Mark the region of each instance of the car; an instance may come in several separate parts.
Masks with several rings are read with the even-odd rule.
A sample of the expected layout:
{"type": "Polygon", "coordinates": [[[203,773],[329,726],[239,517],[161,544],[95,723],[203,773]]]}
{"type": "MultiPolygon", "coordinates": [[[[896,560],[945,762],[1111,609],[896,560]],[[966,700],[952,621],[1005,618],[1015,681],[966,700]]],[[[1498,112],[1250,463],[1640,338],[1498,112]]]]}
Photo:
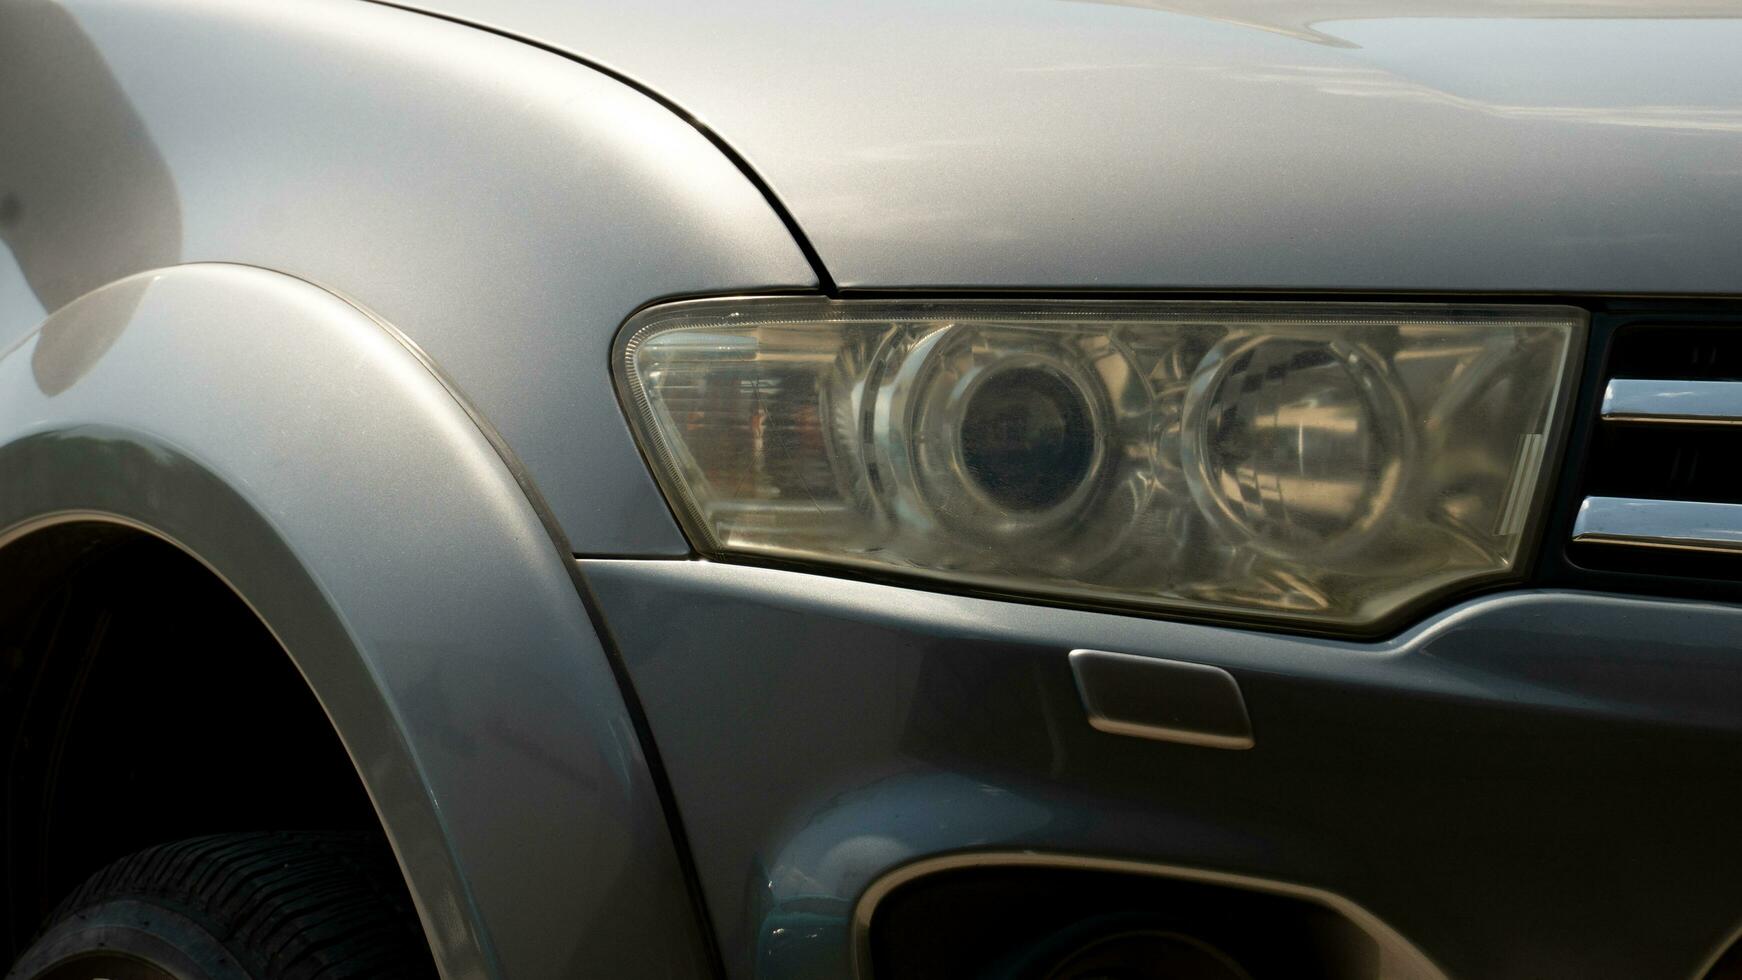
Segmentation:
{"type": "Polygon", "coordinates": [[[1707,978],[1742,976],[1742,467],[1742,6],[1730,0],[880,0],[600,3],[541,0],[0,0],[0,958],[17,980],[624,978],[1707,978]]]}

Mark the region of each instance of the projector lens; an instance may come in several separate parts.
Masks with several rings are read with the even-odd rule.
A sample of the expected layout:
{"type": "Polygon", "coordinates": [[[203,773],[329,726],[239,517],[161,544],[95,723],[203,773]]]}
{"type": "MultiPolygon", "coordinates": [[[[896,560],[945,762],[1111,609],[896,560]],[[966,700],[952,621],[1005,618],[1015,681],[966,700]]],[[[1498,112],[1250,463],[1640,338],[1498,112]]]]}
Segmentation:
{"type": "Polygon", "coordinates": [[[1276,554],[1295,555],[1340,548],[1373,528],[1387,516],[1410,450],[1411,408],[1399,392],[1379,358],[1348,342],[1262,338],[1235,342],[1207,357],[1187,398],[1185,463],[1194,498],[1234,537],[1276,554]]]}
{"type": "Polygon", "coordinates": [[[1028,367],[998,372],[981,382],[969,397],[962,419],[960,440],[963,463],[974,481],[991,499],[1020,512],[1051,509],[1067,499],[1088,476],[1093,463],[1096,437],[1089,405],[1078,389],[1057,374],[1041,368],[1028,367]]]}

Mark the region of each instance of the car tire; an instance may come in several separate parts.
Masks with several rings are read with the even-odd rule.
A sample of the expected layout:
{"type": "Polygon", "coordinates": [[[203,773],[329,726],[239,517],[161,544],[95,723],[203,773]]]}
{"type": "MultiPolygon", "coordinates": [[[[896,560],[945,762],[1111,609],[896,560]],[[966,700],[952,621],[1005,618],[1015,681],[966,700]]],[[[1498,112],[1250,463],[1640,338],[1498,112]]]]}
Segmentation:
{"type": "Polygon", "coordinates": [[[9,980],[343,980],[366,977],[387,980],[431,980],[437,973],[398,870],[383,844],[368,835],[331,833],[249,833],[201,837],[147,848],[118,861],[91,877],[60,906],[40,935],[7,975],[9,980]]]}

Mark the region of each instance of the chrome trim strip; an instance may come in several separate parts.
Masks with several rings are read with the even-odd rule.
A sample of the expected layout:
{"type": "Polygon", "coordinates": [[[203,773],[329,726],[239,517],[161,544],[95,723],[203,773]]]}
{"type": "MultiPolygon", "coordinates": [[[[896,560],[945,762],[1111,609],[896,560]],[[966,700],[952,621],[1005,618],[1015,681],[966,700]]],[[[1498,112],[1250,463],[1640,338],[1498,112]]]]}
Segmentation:
{"type": "Polygon", "coordinates": [[[1612,379],[1606,387],[1601,408],[1602,420],[1666,424],[1742,424],[1742,382],[1674,380],[1612,379]]]}
{"type": "Polygon", "coordinates": [[[1742,553],[1742,504],[1607,497],[1588,497],[1582,502],[1573,530],[1573,541],[1666,549],[1724,553],[1742,553]]]}
{"type": "Polygon", "coordinates": [[[898,867],[875,880],[863,893],[854,908],[852,928],[854,980],[873,980],[869,929],[878,903],[899,886],[938,872],[979,867],[1046,867],[1124,873],[1220,885],[1313,902],[1341,915],[1368,935],[1377,946],[1379,957],[1377,976],[1383,980],[1446,980],[1446,974],[1422,952],[1382,920],[1354,902],[1335,893],[1318,888],[1240,874],[1133,860],[1030,851],[990,851],[959,853],[923,859],[898,867]]]}

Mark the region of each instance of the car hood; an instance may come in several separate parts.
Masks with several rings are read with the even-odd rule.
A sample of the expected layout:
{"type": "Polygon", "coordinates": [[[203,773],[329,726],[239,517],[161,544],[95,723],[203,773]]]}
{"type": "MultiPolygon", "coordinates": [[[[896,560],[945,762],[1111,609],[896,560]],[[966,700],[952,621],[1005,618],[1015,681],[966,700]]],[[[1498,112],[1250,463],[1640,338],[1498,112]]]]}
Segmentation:
{"type": "Polygon", "coordinates": [[[974,0],[760,0],[736,5],[668,0],[415,0],[423,8],[557,47],[636,81],[680,106],[737,151],[785,204],[841,287],[1083,287],[1353,289],[1653,293],[1742,293],[1742,3],[1710,0],[1377,0],[1373,2],[974,0]]]}

